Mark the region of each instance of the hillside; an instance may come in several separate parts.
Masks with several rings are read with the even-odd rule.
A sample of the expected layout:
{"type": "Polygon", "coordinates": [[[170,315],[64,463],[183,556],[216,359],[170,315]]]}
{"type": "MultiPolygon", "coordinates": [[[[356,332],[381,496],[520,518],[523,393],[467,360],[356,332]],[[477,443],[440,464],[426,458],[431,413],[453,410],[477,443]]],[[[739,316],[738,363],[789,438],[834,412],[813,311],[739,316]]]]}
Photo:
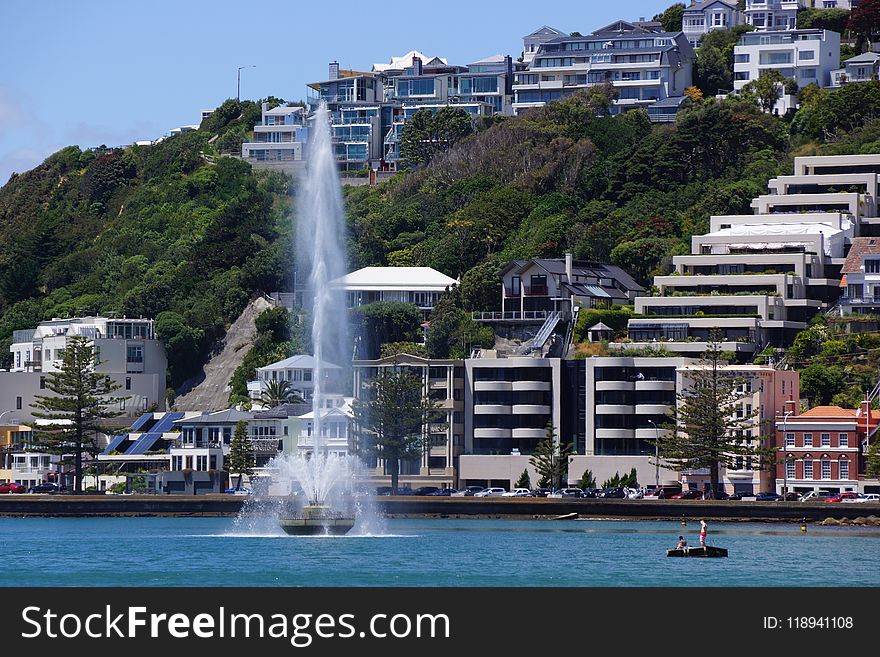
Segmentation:
{"type": "MultiPolygon", "coordinates": [[[[805,106],[791,120],[761,113],[753,99],[698,102],[680,114],[676,125],[652,125],[642,110],[609,117],[609,90],[601,87],[518,117],[502,118],[436,156],[428,165],[376,187],[347,188],[350,268],[385,264],[430,266],[462,280],[461,289],[441,306],[441,313],[456,312],[455,321],[433,318],[451,337],[427,345],[434,354],[446,353],[462,332],[485,340],[466,320],[467,311],[496,309],[501,298],[497,270],[512,258],[557,257],[570,250],[577,258],[607,260],[624,268],[645,284],[668,267],[672,255],[686,252],[689,235],[705,231],[710,214],[750,212],[750,200],[764,191],[768,178],[790,171],[793,154],[873,152],[880,150],[879,82],[870,82],[804,95],[805,106]]],[[[293,269],[290,181],[279,175],[256,172],[247,164],[219,154],[238,145],[259,115],[258,104],[230,100],[197,130],[151,145],[118,150],[65,148],[31,171],[14,177],[0,190],[0,358],[6,359],[11,332],[56,315],[97,312],[157,317],[157,330],[169,353],[171,384],[177,388],[197,373],[227,328],[256,294],[286,288],[293,269]]],[[[274,344],[246,361],[249,369],[281,348],[274,344]]]]}

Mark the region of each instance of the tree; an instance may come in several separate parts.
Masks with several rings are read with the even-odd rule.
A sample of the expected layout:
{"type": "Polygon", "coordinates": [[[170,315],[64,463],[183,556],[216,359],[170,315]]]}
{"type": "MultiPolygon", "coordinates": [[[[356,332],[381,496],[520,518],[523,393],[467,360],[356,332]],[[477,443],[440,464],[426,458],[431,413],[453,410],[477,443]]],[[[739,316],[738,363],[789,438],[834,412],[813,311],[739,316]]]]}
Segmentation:
{"type": "Polygon", "coordinates": [[[713,331],[702,365],[687,371],[688,384],[677,396],[677,408],[670,429],[659,436],[659,458],[675,470],[709,469],[710,489],[708,493],[712,498],[719,489],[720,467],[735,468],[741,458],[757,459],[756,468],[767,468],[774,453],[772,449],[751,445],[749,438],[755,426],[755,413],[750,414],[743,412],[744,388],[748,380],[724,371],[719,332],[713,331]]]}
{"type": "Polygon", "coordinates": [[[683,23],[683,13],[686,6],[682,3],[675,3],[669,7],[663,12],[654,16],[652,20],[661,22],[664,32],[681,32],[683,23]]]}
{"type": "Polygon", "coordinates": [[[253,445],[248,434],[247,423],[241,419],[237,424],[229,449],[229,453],[224,465],[226,470],[232,475],[238,475],[236,490],[241,490],[243,475],[252,475],[255,464],[255,457],[253,445]]]}
{"type": "Polygon", "coordinates": [[[730,91],[733,87],[732,69],[728,67],[725,57],[718,48],[710,45],[703,45],[698,49],[694,62],[694,83],[705,96],[714,96],[720,92],[730,91]]]}
{"type": "Polygon", "coordinates": [[[829,404],[834,396],[843,391],[845,384],[842,370],[836,366],[830,366],[819,363],[812,363],[801,372],[800,388],[802,395],[806,397],[812,406],[829,404]]]}
{"type": "Polygon", "coordinates": [[[288,381],[284,380],[269,380],[260,395],[260,402],[265,406],[273,408],[286,403],[304,403],[300,395],[293,389],[288,381]]]}
{"type": "Polygon", "coordinates": [[[797,15],[797,29],[823,29],[836,32],[842,34],[846,31],[850,18],[850,11],[838,8],[833,8],[829,9],[807,9],[799,11],[797,15]]]}
{"type": "Polygon", "coordinates": [[[880,33],[880,0],[863,0],[851,11],[848,28],[858,36],[859,45],[866,44],[869,46],[874,35],[880,33]]]}
{"type": "Polygon", "coordinates": [[[425,393],[421,375],[409,369],[385,370],[368,382],[362,398],[354,401],[352,409],[357,436],[355,450],[359,455],[374,457],[383,461],[386,473],[391,476],[392,495],[397,493],[401,461],[418,458],[431,446],[428,436],[427,425],[440,419],[437,402],[430,399],[425,393]]]}
{"type": "Polygon", "coordinates": [[[546,429],[546,438],[538,443],[529,459],[530,463],[539,476],[539,487],[550,487],[556,490],[562,488],[563,478],[567,481],[568,468],[573,449],[572,443],[562,444],[556,437],[552,422],[548,422],[546,429]]]}
{"type": "Polygon", "coordinates": [[[590,469],[585,469],[585,470],[579,482],[579,486],[582,490],[595,489],[596,487],[596,481],[595,477],[590,469]]]}
{"type": "Polygon", "coordinates": [[[689,99],[691,103],[696,104],[701,103],[704,97],[702,90],[696,86],[693,85],[686,88],[684,92],[685,97],[689,99]]]}
{"type": "Polygon", "coordinates": [[[415,342],[420,340],[421,334],[420,326],[423,321],[422,313],[415,304],[395,301],[380,301],[363,305],[353,312],[354,318],[360,325],[360,338],[362,342],[359,358],[375,358],[379,356],[382,344],[393,342],[415,342]]]}
{"type": "Polygon", "coordinates": [[[527,469],[524,469],[514,486],[514,488],[520,488],[531,489],[531,484],[529,474],[527,469]]]}
{"type": "Polygon", "coordinates": [[[742,95],[754,97],[764,113],[772,113],[775,106],[778,101],[782,96],[784,87],[786,81],[779,71],[772,69],[763,70],[757,79],[750,82],[743,87],[741,91],[742,95]]]}
{"type": "Polygon", "coordinates": [[[33,428],[32,446],[35,450],[62,456],[62,463],[68,464],[72,456],[74,468],[74,493],[82,492],[83,464],[83,455],[93,456],[100,451],[96,434],[109,431],[103,424],[105,420],[122,415],[122,411],[112,411],[108,408],[119,403],[123,398],[109,396],[121,387],[104,374],[95,371],[96,359],[94,348],[83,336],[73,336],[68,339],[60,368],[57,372],[45,373],[45,387],[54,395],[36,395],[32,415],[49,423],[33,428]]]}
{"type": "Polygon", "coordinates": [[[866,453],[866,476],[875,478],[880,477],[880,438],[875,438],[874,442],[870,444],[866,453]]]}
{"type": "Polygon", "coordinates": [[[474,131],[473,118],[465,111],[459,107],[446,106],[435,112],[429,109],[418,110],[404,126],[400,138],[400,157],[410,166],[424,165],[439,153],[447,151],[456,143],[474,131]]]}

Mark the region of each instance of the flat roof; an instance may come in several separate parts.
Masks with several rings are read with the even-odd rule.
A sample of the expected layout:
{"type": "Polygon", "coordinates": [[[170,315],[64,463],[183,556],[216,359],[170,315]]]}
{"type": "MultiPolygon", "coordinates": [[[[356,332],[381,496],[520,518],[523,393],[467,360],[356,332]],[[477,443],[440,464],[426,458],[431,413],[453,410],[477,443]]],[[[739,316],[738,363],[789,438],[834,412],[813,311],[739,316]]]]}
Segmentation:
{"type": "Polygon", "coordinates": [[[442,291],[447,287],[458,283],[458,281],[430,267],[381,267],[373,266],[359,269],[331,282],[334,287],[341,287],[354,290],[423,290],[442,291]]]}

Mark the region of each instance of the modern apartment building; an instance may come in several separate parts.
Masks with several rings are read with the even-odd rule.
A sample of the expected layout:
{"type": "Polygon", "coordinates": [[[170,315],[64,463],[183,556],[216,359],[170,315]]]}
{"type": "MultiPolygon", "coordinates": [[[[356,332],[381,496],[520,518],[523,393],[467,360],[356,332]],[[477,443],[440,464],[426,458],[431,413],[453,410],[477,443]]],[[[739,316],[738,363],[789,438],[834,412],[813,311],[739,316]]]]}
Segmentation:
{"type": "MultiPolygon", "coordinates": [[[[467,393],[465,389],[465,368],[462,361],[447,359],[430,359],[404,354],[373,360],[357,360],[353,362],[354,378],[353,388],[357,399],[368,400],[372,396],[371,383],[385,371],[408,371],[420,377],[424,393],[437,404],[438,416],[424,427],[423,443],[426,447],[420,457],[402,462],[400,466],[400,482],[414,487],[429,485],[441,487],[453,487],[458,485],[456,472],[459,467],[459,458],[465,447],[465,421],[464,414],[467,393]]],[[[383,459],[369,459],[365,461],[364,479],[375,485],[388,485],[391,479],[383,459]]],[[[369,435],[360,427],[355,427],[355,440],[361,448],[370,439],[369,435]]]]}
{"type": "Polygon", "coordinates": [[[163,411],[165,404],[166,376],[167,361],[163,345],[154,335],[153,320],[91,316],[69,319],[54,319],[40,323],[36,328],[14,331],[11,344],[12,366],[8,371],[0,371],[0,411],[11,410],[17,411],[16,418],[23,422],[32,421],[31,407],[36,395],[52,394],[45,387],[46,374],[59,371],[68,340],[75,336],[84,336],[95,351],[97,372],[108,375],[120,388],[111,395],[122,399],[114,410],[121,411],[124,418],[137,417],[150,407],[163,411]]]}
{"type": "Polygon", "coordinates": [[[518,112],[570,96],[577,92],[599,84],[610,83],[620,92],[615,104],[616,110],[650,106],[658,101],[682,96],[685,89],[692,84],[693,48],[683,32],[665,33],[624,21],[618,21],[589,35],[580,37],[560,36],[540,43],[527,69],[516,73],[513,89],[515,95],[514,110],[518,112]]]}
{"type": "Polygon", "coordinates": [[[267,103],[262,103],[262,122],[254,127],[254,141],[243,143],[241,156],[244,160],[254,162],[284,163],[301,162],[305,159],[305,150],[308,139],[307,115],[306,108],[299,106],[279,106],[269,109],[267,103]]]}
{"type": "Polygon", "coordinates": [[[693,2],[683,11],[683,31],[692,47],[696,48],[702,36],[713,30],[720,29],[728,29],[744,23],[745,19],[744,13],[739,9],[737,0],[705,0],[700,2],[693,2]]]}
{"type": "MultiPolygon", "coordinates": [[[[660,343],[676,353],[691,355],[703,352],[710,332],[717,328],[724,336],[724,348],[741,354],[742,359],[767,345],[787,346],[816,313],[833,307],[840,297],[841,269],[855,237],[874,237],[878,229],[876,192],[880,170],[880,155],[795,157],[794,174],[771,179],[768,194],[753,200],[754,215],[717,216],[710,219],[710,233],[693,237],[691,255],[673,257],[673,274],[654,278],[659,296],[636,298],[635,311],[644,316],[629,320],[629,338],[639,346],[660,343]]],[[[851,260],[848,268],[854,272],[863,264],[851,260]]]]}
{"type": "MultiPolygon", "coordinates": [[[[744,34],[734,49],[734,91],[739,92],[748,83],[758,79],[765,70],[777,70],[785,79],[794,79],[800,88],[815,84],[824,88],[833,86],[832,73],[840,68],[840,33],[824,30],[796,30],[788,28],[780,28],[788,31],[758,31],[744,34]]],[[[773,111],[782,114],[796,108],[796,95],[783,94],[773,111]]]]}
{"type": "Polygon", "coordinates": [[[782,493],[783,489],[800,493],[823,491],[834,493],[850,491],[869,492],[880,492],[880,486],[877,481],[865,477],[863,456],[870,439],[874,439],[880,419],[880,411],[870,410],[866,401],[860,409],[846,409],[835,406],[819,406],[799,414],[795,405],[790,405],[775,418],[776,446],[779,454],[773,483],[776,491],[782,493]]]}
{"type": "Polygon", "coordinates": [[[755,27],[757,31],[770,31],[793,30],[797,27],[797,12],[801,9],[808,8],[812,0],[746,0],[745,7],[745,23],[755,27]]]}

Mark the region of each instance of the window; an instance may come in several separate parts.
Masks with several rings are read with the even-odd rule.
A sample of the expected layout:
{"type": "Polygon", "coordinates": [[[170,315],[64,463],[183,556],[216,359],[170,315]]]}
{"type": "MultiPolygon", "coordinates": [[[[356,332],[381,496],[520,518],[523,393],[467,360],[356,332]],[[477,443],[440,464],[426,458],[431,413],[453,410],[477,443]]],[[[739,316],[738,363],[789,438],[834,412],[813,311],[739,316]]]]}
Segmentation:
{"type": "Polygon", "coordinates": [[[227,445],[231,444],[232,431],[231,427],[223,427],[223,443],[227,445]]]}
{"type": "Polygon", "coordinates": [[[39,385],[40,389],[45,389],[45,377],[41,376],[39,385]]]}
{"type": "Polygon", "coordinates": [[[144,349],[142,345],[129,345],[127,348],[127,362],[132,363],[143,363],[144,358],[143,349],[144,349]]]}
{"type": "Polygon", "coordinates": [[[785,438],[785,446],[788,447],[794,447],[795,445],[795,434],[793,433],[786,433],[785,438]]]}
{"type": "Polygon", "coordinates": [[[865,273],[880,273],[880,259],[865,259],[864,264],[865,269],[865,273]]]}
{"type": "Polygon", "coordinates": [[[794,461],[788,460],[785,465],[786,473],[786,479],[796,479],[796,471],[795,467],[796,465],[794,461]]]}
{"type": "Polygon", "coordinates": [[[21,352],[16,350],[15,355],[15,365],[16,369],[21,367],[21,352]]]}
{"type": "Polygon", "coordinates": [[[16,400],[16,410],[21,410],[22,408],[22,397],[17,395],[16,400]]]}
{"type": "Polygon", "coordinates": [[[813,445],[813,437],[812,433],[804,433],[803,436],[803,446],[808,447],[812,447],[813,445]]]}
{"type": "Polygon", "coordinates": [[[820,445],[823,446],[830,446],[830,433],[822,433],[820,437],[820,445]]]}
{"type": "Polygon", "coordinates": [[[840,433],[838,437],[838,447],[849,447],[848,435],[847,433],[840,433]]]}
{"type": "Polygon", "coordinates": [[[804,69],[801,74],[803,79],[816,79],[817,75],[816,69],[804,69]]]}
{"type": "Polygon", "coordinates": [[[839,463],[839,479],[849,479],[849,462],[845,460],[841,460],[839,463]]]}
{"type": "Polygon", "coordinates": [[[828,460],[822,460],[821,463],[821,480],[831,480],[831,462],[828,460]]]}
{"type": "Polygon", "coordinates": [[[125,411],[125,404],[126,400],[125,398],[121,398],[119,401],[119,405],[120,411],[125,411]]]}
{"type": "Polygon", "coordinates": [[[202,471],[207,470],[207,457],[208,456],[204,455],[197,456],[196,469],[202,471]]]}
{"type": "Polygon", "coordinates": [[[125,384],[125,389],[127,390],[131,390],[131,377],[126,377],[125,384]]]}
{"type": "Polygon", "coordinates": [[[813,460],[804,460],[804,479],[814,479],[813,468],[813,460]]]}

